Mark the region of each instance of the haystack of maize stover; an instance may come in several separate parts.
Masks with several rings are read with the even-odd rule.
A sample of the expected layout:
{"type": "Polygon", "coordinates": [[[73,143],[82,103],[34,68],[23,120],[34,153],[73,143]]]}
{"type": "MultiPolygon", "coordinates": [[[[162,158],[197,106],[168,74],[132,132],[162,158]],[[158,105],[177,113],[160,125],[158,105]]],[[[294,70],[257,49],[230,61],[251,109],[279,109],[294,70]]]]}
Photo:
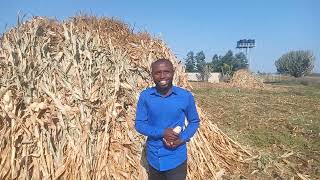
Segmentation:
{"type": "MultiPolygon", "coordinates": [[[[1,86],[0,93],[0,179],[58,179],[145,179],[147,174],[145,169],[144,148],[145,138],[137,133],[134,128],[135,107],[139,92],[143,89],[152,85],[149,68],[151,63],[158,58],[169,58],[173,63],[176,69],[175,84],[187,88],[188,86],[183,69],[169,48],[159,39],[151,37],[148,33],[136,33],[127,25],[115,19],[79,16],[63,22],[37,17],[18,25],[4,33],[1,38],[0,59],[1,86]]],[[[243,159],[250,156],[246,151],[225,135],[211,122],[202,115],[200,129],[197,134],[188,145],[189,152],[188,179],[213,179],[237,172],[245,165],[243,159]]]]}
{"type": "Polygon", "coordinates": [[[231,85],[237,87],[251,89],[264,89],[265,87],[265,83],[264,85],[263,80],[256,76],[252,74],[252,73],[245,69],[241,69],[241,70],[236,71],[233,76],[231,80],[231,85]]]}

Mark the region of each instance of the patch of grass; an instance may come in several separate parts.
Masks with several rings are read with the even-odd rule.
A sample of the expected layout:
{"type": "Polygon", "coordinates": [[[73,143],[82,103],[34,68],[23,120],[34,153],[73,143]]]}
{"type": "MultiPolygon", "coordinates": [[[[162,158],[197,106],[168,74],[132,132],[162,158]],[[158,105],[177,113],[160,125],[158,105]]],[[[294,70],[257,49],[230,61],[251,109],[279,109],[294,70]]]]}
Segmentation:
{"type": "Polygon", "coordinates": [[[308,140],[305,139],[301,136],[295,136],[290,133],[285,131],[285,132],[273,134],[274,139],[276,140],[276,144],[280,144],[284,145],[293,149],[293,150],[302,151],[305,149],[303,148],[309,147],[308,144],[308,140]]]}
{"type": "Polygon", "coordinates": [[[262,128],[258,128],[256,129],[251,131],[245,134],[244,135],[243,137],[249,141],[249,144],[255,147],[262,148],[266,148],[270,147],[274,144],[282,145],[296,151],[304,151],[306,147],[307,148],[312,148],[313,144],[311,143],[301,135],[295,135],[288,131],[284,131],[278,132],[268,130],[270,129],[262,128]]]}
{"type": "Polygon", "coordinates": [[[248,139],[250,143],[250,145],[253,145],[260,148],[264,148],[268,147],[273,144],[275,143],[275,141],[272,135],[272,133],[264,128],[259,128],[261,129],[256,129],[255,131],[248,133],[244,135],[245,139],[248,139]]]}

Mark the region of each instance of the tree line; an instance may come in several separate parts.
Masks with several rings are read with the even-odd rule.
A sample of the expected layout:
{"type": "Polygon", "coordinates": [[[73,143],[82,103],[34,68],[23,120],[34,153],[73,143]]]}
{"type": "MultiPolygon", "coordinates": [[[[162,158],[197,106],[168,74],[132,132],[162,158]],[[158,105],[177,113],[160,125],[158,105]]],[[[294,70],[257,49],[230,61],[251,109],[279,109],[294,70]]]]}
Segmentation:
{"type": "Polygon", "coordinates": [[[206,57],[203,51],[197,52],[195,55],[193,51],[188,51],[186,59],[185,57],[185,62],[186,72],[195,72],[199,74],[199,79],[203,81],[207,81],[210,76],[211,71],[212,72],[218,72],[222,73],[223,77],[227,79],[231,77],[233,73],[234,72],[240,69],[243,69],[248,67],[248,62],[247,58],[244,53],[240,52],[240,53],[235,54],[230,50],[224,55],[220,55],[214,54],[213,58],[212,56],[210,63],[206,61],[206,57]]]}
{"type": "MultiPolygon", "coordinates": [[[[214,54],[210,62],[206,62],[206,57],[203,51],[197,52],[196,55],[193,51],[189,51],[185,59],[185,64],[186,72],[194,72],[198,73],[198,79],[202,81],[207,81],[210,76],[211,72],[220,72],[224,80],[228,80],[232,76],[234,72],[240,69],[244,69],[248,68],[248,60],[245,54],[241,52],[236,54],[234,54],[230,49],[224,56],[214,54]]],[[[277,69],[277,74],[283,74],[290,75],[295,77],[299,77],[304,76],[309,74],[313,71],[315,62],[315,57],[311,51],[303,50],[296,51],[290,51],[284,54],[274,62],[277,69]]]]}

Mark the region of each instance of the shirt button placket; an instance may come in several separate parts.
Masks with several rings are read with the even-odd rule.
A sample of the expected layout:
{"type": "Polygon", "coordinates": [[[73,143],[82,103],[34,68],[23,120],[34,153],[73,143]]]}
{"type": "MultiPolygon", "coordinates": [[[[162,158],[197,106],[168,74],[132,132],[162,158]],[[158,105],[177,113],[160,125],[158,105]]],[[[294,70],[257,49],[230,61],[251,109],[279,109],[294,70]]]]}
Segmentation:
{"type": "Polygon", "coordinates": [[[159,148],[158,151],[158,156],[159,168],[161,171],[161,156],[160,158],[161,152],[161,148],[159,148]]]}

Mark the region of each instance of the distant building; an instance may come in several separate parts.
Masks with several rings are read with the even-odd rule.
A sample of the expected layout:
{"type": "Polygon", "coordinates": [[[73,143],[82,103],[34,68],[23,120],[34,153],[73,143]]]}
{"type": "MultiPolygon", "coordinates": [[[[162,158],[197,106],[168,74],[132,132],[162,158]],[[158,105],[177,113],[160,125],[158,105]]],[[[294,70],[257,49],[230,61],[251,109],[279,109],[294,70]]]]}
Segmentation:
{"type": "MultiPolygon", "coordinates": [[[[221,82],[221,73],[211,73],[210,78],[209,76],[208,82],[213,83],[217,83],[221,82]]],[[[199,77],[200,77],[200,73],[186,73],[187,75],[188,81],[201,81],[199,77]]]]}

